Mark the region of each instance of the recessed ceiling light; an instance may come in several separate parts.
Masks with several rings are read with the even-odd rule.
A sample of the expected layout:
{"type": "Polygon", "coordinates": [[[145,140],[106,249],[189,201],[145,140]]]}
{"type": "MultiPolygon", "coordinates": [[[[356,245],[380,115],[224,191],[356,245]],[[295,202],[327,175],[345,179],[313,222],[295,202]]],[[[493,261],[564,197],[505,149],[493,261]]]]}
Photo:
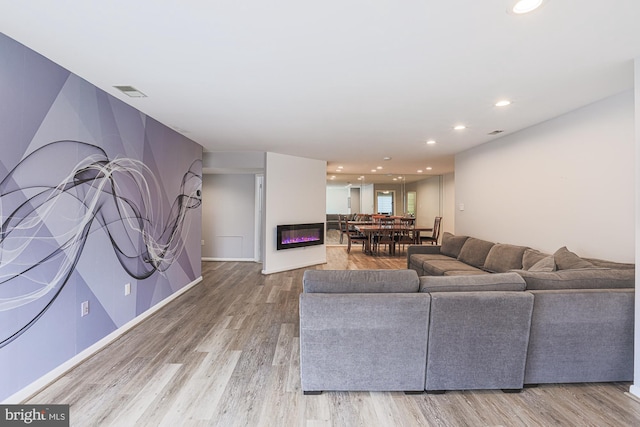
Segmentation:
{"type": "Polygon", "coordinates": [[[518,14],[523,14],[528,13],[538,8],[542,4],[543,0],[518,0],[512,9],[513,13],[518,14]]]}
{"type": "Polygon", "coordinates": [[[370,171],[374,173],[378,171],[376,169],[372,169],[372,170],[370,171]]]}
{"type": "Polygon", "coordinates": [[[329,178],[332,180],[333,180],[337,177],[334,175],[333,175],[329,178]]]}
{"type": "Polygon", "coordinates": [[[430,141],[429,139],[426,143],[427,145],[431,145],[436,144],[436,141],[432,139],[430,141]]]}
{"type": "Polygon", "coordinates": [[[341,166],[338,166],[337,169],[342,169],[345,167],[341,166]]]}
{"type": "Polygon", "coordinates": [[[462,130],[466,129],[466,126],[464,125],[456,125],[454,128],[454,130],[462,130]]]}
{"type": "Polygon", "coordinates": [[[387,161],[392,159],[393,158],[387,156],[382,159],[385,161],[387,161]]]}
{"type": "Polygon", "coordinates": [[[495,104],[496,107],[502,107],[507,106],[511,104],[511,101],[505,99],[497,102],[495,104]]]}
{"type": "Polygon", "coordinates": [[[432,170],[432,167],[426,167],[426,170],[432,170]]]}
{"type": "Polygon", "coordinates": [[[417,170],[417,173],[423,173],[423,170],[417,170]]]}
{"type": "Polygon", "coordinates": [[[119,90],[129,97],[146,97],[148,96],[137,89],[132,86],[124,85],[115,85],[113,87],[119,90]]]}
{"type": "Polygon", "coordinates": [[[380,170],[384,168],[382,166],[378,166],[377,165],[376,169],[380,170]]]}

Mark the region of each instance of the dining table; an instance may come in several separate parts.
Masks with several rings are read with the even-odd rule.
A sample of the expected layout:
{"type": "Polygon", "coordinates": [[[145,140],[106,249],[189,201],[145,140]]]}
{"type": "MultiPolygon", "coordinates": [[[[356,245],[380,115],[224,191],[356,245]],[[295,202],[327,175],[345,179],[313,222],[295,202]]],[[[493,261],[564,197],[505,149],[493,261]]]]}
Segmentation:
{"type": "MultiPolygon", "coordinates": [[[[373,241],[375,236],[383,233],[391,233],[394,235],[398,235],[407,231],[412,232],[414,245],[420,243],[420,232],[434,231],[432,226],[426,226],[414,225],[398,222],[390,222],[388,223],[379,223],[357,224],[353,224],[354,228],[364,235],[366,236],[365,247],[365,253],[373,256],[373,241]]],[[[390,255],[395,255],[395,243],[389,246],[390,255]]]]}

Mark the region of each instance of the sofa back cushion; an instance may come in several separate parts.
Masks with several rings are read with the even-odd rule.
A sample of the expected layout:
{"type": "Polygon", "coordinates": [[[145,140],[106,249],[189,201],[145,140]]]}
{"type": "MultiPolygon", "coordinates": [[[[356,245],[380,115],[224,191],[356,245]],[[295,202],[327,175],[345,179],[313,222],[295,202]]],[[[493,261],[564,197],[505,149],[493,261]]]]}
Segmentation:
{"type": "Polygon", "coordinates": [[[568,270],[560,270],[552,272],[537,272],[522,270],[517,272],[525,279],[527,290],[551,290],[574,289],[602,289],[631,288],[635,288],[635,269],[610,269],[598,268],[588,268],[568,270]]]}
{"type": "Polygon", "coordinates": [[[468,236],[456,236],[448,232],[443,233],[442,242],[440,252],[441,254],[455,258],[458,258],[461,249],[465,242],[468,238],[468,236]]]}
{"type": "Polygon", "coordinates": [[[403,270],[305,270],[303,277],[303,291],[309,293],[414,293],[419,291],[419,279],[416,271],[405,269],[403,270]]]}
{"type": "Polygon", "coordinates": [[[469,237],[464,243],[458,256],[458,260],[478,268],[483,268],[486,259],[489,252],[495,243],[471,237],[469,237]]]}
{"type": "Polygon", "coordinates": [[[450,276],[426,276],[420,277],[420,292],[427,292],[431,293],[438,292],[463,292],[486,291],[524,291],[526,286],[524,279],[519,274],[512,272],[503,273],[476,275],[450,276]]]}
{"type": "Polygon", "coordinates": [[[510,270],[518,270],[522,269],[522,262],[524,253],[527,248],[523,246],[519,246],[507,244],[496,244],[491,247],[484,264],[484,269],[491,272],[500,273],[506,272],[510,270]]]}

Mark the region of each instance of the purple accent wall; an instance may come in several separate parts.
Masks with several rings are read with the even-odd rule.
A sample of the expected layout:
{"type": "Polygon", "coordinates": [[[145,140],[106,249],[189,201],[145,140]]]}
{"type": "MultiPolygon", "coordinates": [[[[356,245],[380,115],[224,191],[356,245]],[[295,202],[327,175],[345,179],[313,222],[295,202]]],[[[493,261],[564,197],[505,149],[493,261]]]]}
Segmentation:
{"type": "Polygon", "coordinates": [[[201,211],[202,147],[4,35],[0,35],[0,226],[0,402],[12,395],[201,276],[201,211]],[[82,301],[89,301],[89,315],[81,316],[82,301]],[[131,295],[124,296],[125,283],[131,283],[131,295]]]}

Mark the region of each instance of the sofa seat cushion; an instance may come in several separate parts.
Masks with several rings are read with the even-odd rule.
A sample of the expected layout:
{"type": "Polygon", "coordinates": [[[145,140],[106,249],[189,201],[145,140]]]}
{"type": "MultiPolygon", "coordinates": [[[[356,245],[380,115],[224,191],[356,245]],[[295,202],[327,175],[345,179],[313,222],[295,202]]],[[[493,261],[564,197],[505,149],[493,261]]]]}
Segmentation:
{"type": "Polygon", "coordinates": [[[444,272],[443,276],[461,276],[482,275],[488,275],[493,273],[491,273],[483,270],[477,269],[473,270],[467,270],[463,271],[457,270],[448,271],[444,272]]]}
{"type": "Polygon", "coordinates": [[[522,269],[522,262],[524,253],[528,248],[523,246],[519,246],[508,244],[494,244],[491,248],[486,258],[484,265],[485,270],[496,273],[502,273],[511,270],[517,270],[522,269]]]}
{"type": "Polygon", "coordinates": [[[306,270],[303,276],[303,291],[309,293],[414,293],[419,291],[419,279],[415,270],[306,270]]]}
{"type": "Polygon", "coordinates": [[[572,289],[602,289],[631,288],[635,287],[635,269],[621,269],[621,270],[601,268],[583,268],[585,269],[565,270],[560,270],[552,272],[537,272],[522,270],[517,271],[524,279],[527,285],[527,290],[549,290],[572,289]]]}
{"type": "Polygon", "coordinates": [[[422,268],[425,262],[427,263],[434,260],[451,261],[455,261],[455,259],[444,255],[438,254],[415,254],[410,256],[410,265],[422,268]]]}
{"type": "Polygon", "coordinates": [[[453,259],[447,260],[431,260],[423,262],[422,267],[425,275],[442,276],[445,272],[452,271],[474,271],[483,272],[483,270],[477,268],[464,263],[453,259]]]}
{"type": "Polygon", "coordinates": [[[457,259],[467,264],[481,269],[484,267],[485,261],[491,249],[495,243],[471,237],[469,237],[465,242],[457,259]]]}
{"type": "Polygon", "coordinates": [[[485,275],[462,275],[458,277],[446,276],[428,276],[420,277],[420,292],[464,292],[487,291],[524,291],[526,287],[525,280],[518,274],[514,272],[490,274],[485,272],[485,275]]]}

